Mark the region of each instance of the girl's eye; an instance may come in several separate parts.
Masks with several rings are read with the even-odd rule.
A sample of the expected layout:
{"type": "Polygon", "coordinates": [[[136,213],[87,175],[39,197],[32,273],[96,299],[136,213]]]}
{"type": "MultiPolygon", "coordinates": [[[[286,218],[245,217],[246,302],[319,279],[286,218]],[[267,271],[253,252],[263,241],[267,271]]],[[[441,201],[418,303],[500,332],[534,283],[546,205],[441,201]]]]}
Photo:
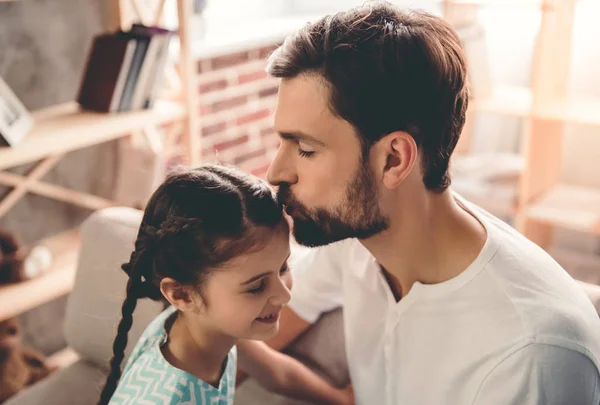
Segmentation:
{"type": "Polygon", "coordinates": [[[284,274],[289,271],[289,268],[286,264],[285,266],[281,268],[280,273],[280,274],[284,274]]]}
{"type": "Polygon", "coordinates": [[[259,286],[253,289],[246,291],[251,294],[257,295],[261,293],[265,290],[266,286],[266,282],[264,278],[259,285],[259,286]]]}

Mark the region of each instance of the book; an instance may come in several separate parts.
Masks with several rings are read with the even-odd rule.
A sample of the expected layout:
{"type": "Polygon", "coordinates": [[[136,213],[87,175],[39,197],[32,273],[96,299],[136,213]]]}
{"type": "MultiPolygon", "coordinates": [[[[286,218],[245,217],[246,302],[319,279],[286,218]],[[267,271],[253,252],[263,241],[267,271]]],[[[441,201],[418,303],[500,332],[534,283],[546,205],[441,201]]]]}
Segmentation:
{"type": "Polygon", "coordinates": [[[132,39],[136,41],[136,45],[131,64],[128,72],[127,77],[119,105],[118,111],[122,112],[131,110],[134,93],[138,84],[138,80],[151,39],[150,35],[138,33],[131,31],[127,32],[121,31],[116,35],[119,37],[123,37],[132,39]]]}
{"type": "Polygon", "coordinates": [[[133,93],[133,97],[131,103],[131,110],[138,110],[145,107],[147,89],[149,85],[148,83],[151,78],[152,73],[156,66],[157,60],[157,55],[159,52],[162,45],[160,36],[152,36],[150,40],[146,54],[143,62],[141,68],[135,89],[133,93]]]}
{"type": "Polygon", "coordinates": [[[149,74],[148,82],[146,83],[145,92],[145,99],[144,108],[151,108],[158,94],[157,94],[162,84],[162,79],[164,75],[164,70],[168,57],[168,52],[171,38],[176,32],[165,28],[154,26],[147,26],[140,24],[133,24],[131,29],[132,31],[142,33],[153,36],[153,41],[159,43],[155,62],[149,74]]]}
{"type": "Polygon", "coordinates": [[[136,46],[136,40],[131,38],[118,36],[111,34],[102,34],[94,37],[88,56],[85,71],[80,86],[77,101],[85,109],[104,112],[113,112],[118,110],[123,90],[127,80],[128,74],[136,46]]]}
{"type": "Polygon", "coordinates": [[[159,27],[151,27],[140,24],[133,24],[131,31],[143,35],[147,35],[151,37],[150,42],[138,80],[131,108],[135,110],[149,107],[152,87],[156,81],[157,75],[162,76],[164,65],[162,62],[165,47],[168,47],[169,36],[175,32],[159,27]]]}
{"type": "Polygon", "coordinates": [[[164,77],[164,71],[166,64],[168,60],[170,40],[172,36],[168,35],[162,37],[162,44],[158,58],[156,68],[153,73],[153,77],[149,87],[148,92],[146,96],[146,101],[145,108],[152,108],[154,102],[158,96],[159,91],[162,85],[164,77]]]}
{"type": "Polygon", "coordinates": [[[102,34],[95,37],[89,52],[86,67],[81,83],[77,100],[82,107],[86,109],[104,112],[123,112],[153,107],[152,106],[160,85],[168,55],[169,40],[174,32],[160,27],[150,27],[135,23],[129,31],[120,30],[115,32],[102,34]]]}

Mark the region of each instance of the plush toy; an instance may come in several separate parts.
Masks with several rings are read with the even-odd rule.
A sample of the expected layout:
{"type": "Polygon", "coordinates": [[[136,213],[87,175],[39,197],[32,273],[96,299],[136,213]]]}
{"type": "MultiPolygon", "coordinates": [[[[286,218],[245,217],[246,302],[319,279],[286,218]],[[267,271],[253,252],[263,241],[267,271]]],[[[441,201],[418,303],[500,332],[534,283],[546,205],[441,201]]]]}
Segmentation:
{"type": "Polygon", "coordinates": [[[20,330],[16,319],[10,319],[0,322],[0,404],[26,387],[44,378],[54,371],[54,368],[49,366],[46,362],[44,356],[33,349],[22,345],[20,330]]]}
{"type": "MultiPolygon", "coordinates": [[[[53,368],[47,365],[43,355],[31,348],[21,345],[21,333],[16,319],[0,320],[0,404],[24,388],[40,380],[52,372],[53,368]]],[[[44,245],[37,246],[30,250],[15,235],[0,229],[0,286],[19,282],[34,278],[51,266],[51,253],[44,245]]]]}
{"type": "Polygon", "coordinates": [[[42,245],[36,246],[31,250],[25,247],[17,236],[9,232],[0,229],[0,285],[14,283],[34,278],[50,267],[52,260],[52,255],[48,248],[42,245]]]}

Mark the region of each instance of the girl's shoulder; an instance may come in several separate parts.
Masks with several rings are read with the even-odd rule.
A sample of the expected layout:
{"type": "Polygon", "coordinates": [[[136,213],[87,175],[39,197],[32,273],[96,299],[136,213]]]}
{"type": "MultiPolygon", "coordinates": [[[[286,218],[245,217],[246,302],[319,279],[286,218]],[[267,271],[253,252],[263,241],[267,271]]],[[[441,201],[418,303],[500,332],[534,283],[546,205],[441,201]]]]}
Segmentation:
{"type": "Polygon", "coordinates": [[[124,372],[128,370],[131,366],[134,363],[145,353],[151,351],[156,346],[161,344],[166,338],[166,334],[165,325],[170,316],[176,312],[176,308],[169,306],[164,310],[153,320],[148,325],[138,340],[125,367],[124,372]]]}
{"type": "Polygon", "coordinates": [[[124,374],[112,399],[110,405],[130,405],[142,403],[156,403],[172,405],[211,405],[217,403],[223,405],[233,405],[235,389],[236,367],[236,353],[235,346],[229,353],[226,367],[218,387],[209,384],[186,372],[169,365],[164,358],[159,355],[160,351],[156,348],[144,352],[137,361],[124,374]]]}

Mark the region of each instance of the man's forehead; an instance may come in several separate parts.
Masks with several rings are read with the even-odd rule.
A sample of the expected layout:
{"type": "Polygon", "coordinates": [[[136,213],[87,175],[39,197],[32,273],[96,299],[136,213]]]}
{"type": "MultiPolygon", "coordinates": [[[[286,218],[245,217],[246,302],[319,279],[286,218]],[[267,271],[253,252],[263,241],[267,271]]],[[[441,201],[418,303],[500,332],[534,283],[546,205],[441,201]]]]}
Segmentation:
{"type": "Polygon", "coordinates": [[[328,102],[329,90],[316,75],[301,75],[294,78],[287,79],[283,79],[280,85],[277,108],[275,114],[275,126],[278,131],[301,131],[308,132],[312,130],[317,131],[325,126],[330,126],[337,118],[330,112],[328,102]]]}

